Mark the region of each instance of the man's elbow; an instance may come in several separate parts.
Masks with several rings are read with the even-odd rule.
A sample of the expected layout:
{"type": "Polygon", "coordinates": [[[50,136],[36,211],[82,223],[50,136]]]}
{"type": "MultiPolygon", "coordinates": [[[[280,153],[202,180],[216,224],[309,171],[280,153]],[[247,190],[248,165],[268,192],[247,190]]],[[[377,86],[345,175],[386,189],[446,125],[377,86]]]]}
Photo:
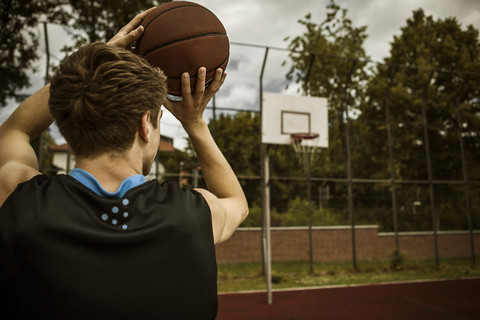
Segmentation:
{"type": "Polygon", "coordinates": [[[241,223],[246,219],[249,213],[249,207],[247,202],[246,201],[242,209],[241,216],[241,223]]]}
{"type": "Polygon", "coordinates": [[[247,200],[244,198],[243,198],[239,200],[237,206],[237,214],[239,218],[239,222],[238,225],[240,225],[247,217],[249,213],[249,208],[247,200]]]}

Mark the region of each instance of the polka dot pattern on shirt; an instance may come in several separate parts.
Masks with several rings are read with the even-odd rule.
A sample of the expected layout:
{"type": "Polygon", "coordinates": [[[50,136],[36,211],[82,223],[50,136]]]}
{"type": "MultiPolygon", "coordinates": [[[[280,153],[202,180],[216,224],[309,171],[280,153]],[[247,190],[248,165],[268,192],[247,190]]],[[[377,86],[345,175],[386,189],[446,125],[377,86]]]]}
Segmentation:
{"type": "Polygon", "coordinates": [[[112,205],[110,209],[100,213],[100,217],[101,221],[112,227],[116,227],[124,231],[128,229],[128,222],[131,218],[131,214],[128,210],[130,202],[129,198],[117,199],[118,202],[112,205]]]}

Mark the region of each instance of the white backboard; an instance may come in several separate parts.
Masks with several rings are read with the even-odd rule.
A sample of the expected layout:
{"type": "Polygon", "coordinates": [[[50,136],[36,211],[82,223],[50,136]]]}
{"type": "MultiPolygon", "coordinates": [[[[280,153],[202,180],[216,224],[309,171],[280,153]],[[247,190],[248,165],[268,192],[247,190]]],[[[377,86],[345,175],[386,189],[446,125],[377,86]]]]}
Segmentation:
{"type": "Polygon", "coordinates": [[[311,143],[318,147],[328,147],[328,116],[327,99],[319,97],[296,96],[263,92],[263,99],[262,128],[262,143],[267,144],[282,144],[291,145],[290,133],[315,133],[319,134],[319,140],[311,143]]]}

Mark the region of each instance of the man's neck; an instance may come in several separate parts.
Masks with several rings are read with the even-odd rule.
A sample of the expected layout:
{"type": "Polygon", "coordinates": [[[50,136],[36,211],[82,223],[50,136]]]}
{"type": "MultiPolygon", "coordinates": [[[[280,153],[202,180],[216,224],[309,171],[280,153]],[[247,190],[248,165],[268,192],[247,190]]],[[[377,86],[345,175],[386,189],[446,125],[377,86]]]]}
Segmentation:
{"type": "Polygon", "coordinates": [[[104,190],[112,193],[117,191],[123,181],[128,177],[142,173],[141,161],[135,161],[130,157],[128,153],[124,154],[118,154],[108,153],[92,158],[77,158],[76,167],[86,171],[96,178],[104,190]]]}

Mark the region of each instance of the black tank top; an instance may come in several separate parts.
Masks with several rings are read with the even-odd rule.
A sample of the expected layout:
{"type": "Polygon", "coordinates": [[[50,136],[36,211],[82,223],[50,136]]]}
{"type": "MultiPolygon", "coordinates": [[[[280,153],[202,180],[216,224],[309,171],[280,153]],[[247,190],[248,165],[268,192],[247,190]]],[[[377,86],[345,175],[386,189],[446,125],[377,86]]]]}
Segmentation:
{"type": "Polygon", "coordinates": [[[109,199],[100,197],[71,177],[62,175],[52,178],[40,175],[18,186],[0,209],[0,318],[15,318],[82,319],[214,319],[217,312],[217,271],[210,209],[203,197],[193,190],[181,189],[176,183],[168,182],[161,184],[157,181],[150,181],[130,190],[121,199],[109,199]]]}

